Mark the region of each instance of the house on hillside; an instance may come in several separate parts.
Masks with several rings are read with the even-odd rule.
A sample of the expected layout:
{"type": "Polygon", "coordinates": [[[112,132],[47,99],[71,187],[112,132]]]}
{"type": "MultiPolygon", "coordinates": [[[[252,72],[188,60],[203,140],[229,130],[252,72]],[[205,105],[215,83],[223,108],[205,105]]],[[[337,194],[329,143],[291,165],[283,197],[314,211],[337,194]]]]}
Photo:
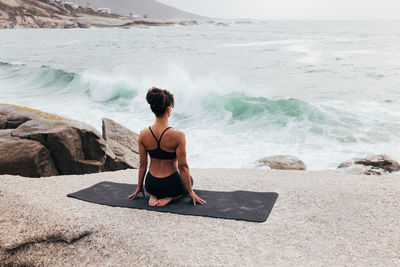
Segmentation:
{"type": "Polygon", "coordinates": [[[64,0],[42,0],[45,2],[51,4],[57,3],[62,4],[64,4],[64,0]]]}
{"type": "Polygon", "coordinates": [[[130,16],[133,18],[143,18],[143,16],[142,15],[138,15],[136,14],[130,13],[130,16]]]}
{"type": "Polygon", "coordinates": [[[72,2],[61,2],[65,5],[67,5],[74,9],[78,9],[79,7],[76,3],[72,2]]]}
{"type": "Polygon", "coordinates": [[[111,13],[111,9],[109,8],[98,8],[96,11],[100,13],[112,14],[111,13]]]}

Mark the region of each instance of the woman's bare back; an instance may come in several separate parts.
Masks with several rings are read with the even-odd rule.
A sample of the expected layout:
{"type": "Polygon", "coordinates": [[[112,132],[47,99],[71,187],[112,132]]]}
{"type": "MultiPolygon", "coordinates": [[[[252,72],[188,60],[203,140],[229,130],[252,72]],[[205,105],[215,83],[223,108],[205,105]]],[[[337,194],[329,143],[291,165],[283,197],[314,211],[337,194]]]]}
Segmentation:
{"type": "MultiPolygon", "coordinates": [[[[166,177],[170,175],[175,172],[178,168],[178,163],[177,158],[168,160],[164,159],[151,158],[150,162],[149,171],[153,176],[161,178],[166,177]]],[[[161,139],[160,146],[161,149],[167,152],[175,152],[179,142],[180,131],[170,128],[163,134],[161,139]]],[[[144,146],[147,151],[157,149],[157,142],[148,127],[141,132],[142,138],[142,142],[144,146]]],[[[154,125],[150,127],[158,141],[162,133],[167,127],[162,127],[154,125]]]]}

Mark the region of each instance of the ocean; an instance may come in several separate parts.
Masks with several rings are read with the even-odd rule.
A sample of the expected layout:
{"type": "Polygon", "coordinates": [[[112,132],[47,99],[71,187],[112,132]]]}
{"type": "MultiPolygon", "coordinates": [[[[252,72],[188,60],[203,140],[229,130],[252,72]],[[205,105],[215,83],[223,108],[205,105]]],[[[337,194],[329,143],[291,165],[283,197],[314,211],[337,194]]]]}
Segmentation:
{"type": "Polygon", "coordinates": [[[110,118],[137,132],[153,123],[154,116],[145,100],[146,90],[154,86],[170,90],[175,96],[175,107],[170,118],[170,125],[185,132],[187,140],[187,153],[189,166],[199,168],[256,168],[255,161],[265,156],[281,154],[293,155],[302,159],[310,170],[335,169],[340,162],[352,158],[384,153],[400,161],[400,21],[253,21],[249,23],[233,23],[229,26],[202,25],[120,29],[17,29],[0,31],[0,103],[19,104],[83,121],[101,131],[101,117],[110,118]]]}

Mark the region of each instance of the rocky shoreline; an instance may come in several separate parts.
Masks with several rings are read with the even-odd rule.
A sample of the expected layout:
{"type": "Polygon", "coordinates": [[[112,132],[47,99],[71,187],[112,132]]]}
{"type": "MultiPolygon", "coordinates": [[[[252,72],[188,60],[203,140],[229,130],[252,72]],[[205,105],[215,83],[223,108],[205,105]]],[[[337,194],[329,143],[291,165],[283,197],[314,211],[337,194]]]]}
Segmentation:
{"type": "MultiPolygon", "coordinates": [[[[96,173],[107,171],[114,171],[139,168],[138,143],[138,134],[110,119],[102,118],[102,135],[91,126],[85,123],[35,109],[11,104],[0,104],[0,174],[19,175],[29,177],[45,177],[61,175],[96,173]]],[[[387,155],[376,155],[363,158],[355,158],[338,164],[338,170],[351,174],[382,175],[400,171],[400,164],[387,155]]],[[[306,164],[300,159],[290,155],[272,155],[256,161],[256,166],[262,168],[264,167],[277,170],[298,170],[303,171],[307,169],[306,164]]]]}
{"type": "Polygon", "coordinates": [[[194,20],[181,21],[175,20],[162,20],[146,18],[135,18],[111,14],[97,13],[90,9],[78,8],[80,9],[73,9],[66,5],[55,3],[50,4],[43,1],[17,0],[9,0],[4,2],[0,2],[0,29],[15,28],[78,28],[101,27],[112,27],[123,28],[147,26],[196,25],[198,22],[194,20]]]}

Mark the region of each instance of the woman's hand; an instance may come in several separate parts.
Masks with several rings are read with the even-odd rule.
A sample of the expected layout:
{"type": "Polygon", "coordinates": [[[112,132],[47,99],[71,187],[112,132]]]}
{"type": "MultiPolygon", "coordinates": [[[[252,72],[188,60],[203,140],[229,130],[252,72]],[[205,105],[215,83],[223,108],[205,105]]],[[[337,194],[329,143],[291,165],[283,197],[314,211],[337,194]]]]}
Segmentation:
{"type": "Polygon", "coordinates": [[[139,187],[138,185],[135,191],[135,192],[130,195],[129,196],[128,198],[134,199],[139,192],[140,192],[144,195],[142,196],[145,197],[145,194],[143,186],[139,187]]]}
{"type": "Polygon", "coordinates": [[[196,202],[199,202],[201,204],[206,204],[206,201],[197,196],[195,192],[193,190],[190,194],[189,192],[191,199],[192,197],[192,199],[194,206],[196,206],[196,202]]]}

